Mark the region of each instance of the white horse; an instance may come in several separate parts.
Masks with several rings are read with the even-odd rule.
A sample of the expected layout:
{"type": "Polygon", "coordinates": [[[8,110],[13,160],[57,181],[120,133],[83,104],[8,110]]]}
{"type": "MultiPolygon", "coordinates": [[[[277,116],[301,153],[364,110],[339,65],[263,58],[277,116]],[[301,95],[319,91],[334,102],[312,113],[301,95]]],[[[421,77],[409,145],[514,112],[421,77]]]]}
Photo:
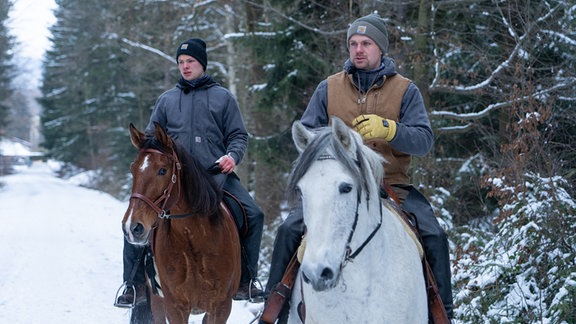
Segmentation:
{"type": "Polygon", "coordinates": [[[421,259],[418,244],[408,233],[396,211],[391,205],[379,198],[379,187],[384,175],[381,156],[363,144],[361,137],[337,118],[332,117],[332,126],[310,131],[297,121],[292,126],[293,139],[300,154],[290,177],[289,191],[295,200],[300,195],[303,205],[303,215],[306,228],[306,243],[301,265],[292,294],[289,323],[301,323],[298,313],[300,302],[305,301],[305,323],[428,323],[427,297],[421,259]]]}

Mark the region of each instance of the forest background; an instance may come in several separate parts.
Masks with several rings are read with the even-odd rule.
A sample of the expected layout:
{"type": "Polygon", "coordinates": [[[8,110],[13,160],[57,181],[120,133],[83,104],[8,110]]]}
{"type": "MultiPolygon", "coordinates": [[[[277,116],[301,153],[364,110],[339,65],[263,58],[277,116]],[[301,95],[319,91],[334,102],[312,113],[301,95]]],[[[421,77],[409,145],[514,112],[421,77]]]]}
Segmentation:
{"type": "MultiPolygon", "coordinates": [[[[129,123],[144,129],[157,96],[174,85],[179,77],[174,55],[177,44],[193,36],[205,39],[208,45],[208,72],[237,96],[250,136],[249,152],[237,172],[266,214],[265,236],[262,244],[260,277],[265,281],[276,228],[286,214],[285,191],[286,179],[296,155],[290,132],[291,123],[301,116],[317,84],[329,75],[340,71],[347,56],[345,40],[348,24],[359,17],[375,11],[387,20],[391,53],[401,73],[416,82],[423,95],[436,136],[433,151],[425,157],[412,159],[411,181],[429,196],[439,218],[450,237],[456,318],[466,323],[576,323],[576,204],[574,200],[576,172],[576,43],[576,5],[573,0],[523,1],[472,0],[356,1],[264,1],[56,0],[55,23],[51,28],[52,47],[45,56],[40,101],[41,149],[51,158],[65,163],[62,178],[89,171],[92,176],[88,186],[108,192],[121,200],[127,200],[130,187],[129,165],[136,153],[128,138],[129,123]]],[[[14,40],[5,27],[12,2],[0,1],[0,136],[30,140],[32,126],[38,116],[30,106],[31,94],[12,81],[19,72],[13,61],[14,40]]]]}

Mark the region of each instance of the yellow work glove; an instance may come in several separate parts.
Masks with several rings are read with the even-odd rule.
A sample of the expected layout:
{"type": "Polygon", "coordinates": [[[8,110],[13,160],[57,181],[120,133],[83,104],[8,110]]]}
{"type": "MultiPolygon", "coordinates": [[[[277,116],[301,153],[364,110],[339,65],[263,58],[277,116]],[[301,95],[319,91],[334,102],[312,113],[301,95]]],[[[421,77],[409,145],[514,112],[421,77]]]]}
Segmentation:
{"type": "Polygon", "coordinates": [[[358,132],[362,137],[365,140],[377,138],[381,138],[390,141],[395,137],[396,131],[397,126],[395,121],[388,119],[386,119],[374,114],[368,114],[364,115],[361,115],[355,118],[352,123],[354,130],[358,132]]]}

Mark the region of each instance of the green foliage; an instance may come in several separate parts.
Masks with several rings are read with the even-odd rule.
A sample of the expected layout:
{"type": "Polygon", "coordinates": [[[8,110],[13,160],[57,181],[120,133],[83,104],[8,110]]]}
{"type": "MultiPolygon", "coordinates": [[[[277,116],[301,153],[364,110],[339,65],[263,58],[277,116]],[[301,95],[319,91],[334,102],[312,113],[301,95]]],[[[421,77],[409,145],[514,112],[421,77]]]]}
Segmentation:
{"type": "Polygon", "coordinates": [[[500,207],[499,214],[494,220],[495,224],[494,233],[485,238],[482,251],[462,249],[456,259],[455,273],[459,274],[454,281],[458,291],[456,301],[460,306],[457,313],[464,322],[512,323],[535,323],[539,322],[568,323],[576,317],[576,311],[573,307],[575,300],[573,275],[576,268],[576,203],[568,191],[573,190],[565,178],[554,175],[546,176],[532,170],[553,174],[550,168],[551,155],[542,131],[542,125],[546,125],[550,117],[550,108],[535,101],[514,105],[510,108],[509,123],[500,151],[502,164],[488,175],[484,183],[491,188],[487,195],[497,200],[500,207]],[[468,261],[475,257],[474,266],[468,261]]]}
{"type": "Polygon", "coordinates": [[[299,117],[306,107],[308,100],[318,83],[329,75],[340,70],[347,56],[347,51],[345,45],[345,33],[350,17],[341,13],[346,12],[346,4],[338,2],[331,4],[319,4],[313,1],[298,1],[294,2],[278,2],[278,6],[282,6],[282,16],[273,16],[273,24],[261,24],[262,28],[243,40],[243,45],[253,51],[253,60],[261,67],[263,74],[260,84],[264,84],[264,87],[252,87],[253,91],[257,92],[257,108],[262,114],[290,116],[289,121],[299,117]],[[294,20],[301,23],[294,25],[294,20]]]}
{"type": "Polygon", "coordinates": [[[457,318],[465,322],[510,323],[571,323],[576,317],[576,273],[576,201],[570,197],[567,191],[570,187],[564,178],[558,177],[547,178],[531,173],[525,175],[526,191],[518,192],[516,188],[506,186],[506,179],[494,178],[490,180],[494,189],[516,197],[500,207],[504,211],[508,211],[510,216],[502,219],[497,225],[493,234],[488,232],[481,233],[477,230],[468,229],[459,235],[459,243],[461,254],[457,257],[454,273],[454,279],[456,290],[457,318]]]}
{"type": "Polygon", "coordinates": [[[129,163],[135,154],[128,138],[128,125],[132,122],[142,129],[146,124],[155,99],[166,87],[165,72],[158,67],[165,67],[165,60],[141,49],[129,46],[122,40],[136,34],[132,41],[156,39],[157,44],[164,41],[164,35],[159,35],[157,28],[150,25],[155,19],[144,20],[144,13],[149,11],[164,15],[168,10],[157,10],[158,4],[147,5],[138,1],[121,1],[60,1],[56,12],[57,22],[51,29],[54,46],[47,54],[44,78],[42,103],[44,108],[42,118],[43,131],[45,138],[44,147],[48,149],[54,158],[90,170],[100,170],[100,184],[105,183],[109,192],[118,193],[124,185],[129,163]],[[98,12],[104,14],[86,16],[85,12],[98,12]],[[133,30],[132,23],[140,25],[138,30],[133,30]]]}
{"type": "MultiPolygon", "coordinates": [[[[438,3],[433,12],[433,42],[435,62],[437,66],[435,78],[430,88],[430,99],[433,125],[438,136],[435,147],[436,158],[451,164],[455,160],[467,160],[478,155],[484,162],[488,171],[506,167],[514,158],[513,154],[521,154],[522,158],[533,157],[521,170],[529,170],[548,175],[555,172],[564,176],[571,182],[576,174],[574,163],[574,130],[570,125],[576,118],[574,111],[566,108],[571,105],[576,94],[574,84],[575,60],[570,60],[576,52],[573,40],[575,25],[570,3],[561,1],[539,2],[528,1],[495,3],[491,1],[478,1],[467,3],[464,7],[446,3],[438,3]],[[502,154],[503,145],[511,144],[521,147],[523,143],[513,140],[517,134],[514,129],[518,119],[524,118],[523,114],[538,114],[547,121],[541,124],[540,143],[524,145],[525,151],[502,154]],[[532,108],[524,110],[518,109],[519,105],[532,108]],[[448,114],[438,113],[446,110],[448,114]]],[[[454,193],[456,201],[473,202],[465,197],[470,195],[482,197],[485,193],[481,186],[462,188],[456,176],[448,179],[432,169],[431,173],[454,193]],[[444,181],[454,183],[454,187],[447,186],[444,181]]],[[[457,223],[486,215],[480,214],[462,217],[457,223]]],[[[444,168],[438,168],[439,172],[446,172],[444,168]]]]}
{"type": "Polygon", "coordinates": [[[14,68],[11,62],[12,56],[13,38],[8,33],[6,25],[9,11],[11,7],[11,2],[8,0],[0,0],[0,78],[0,137],[4,135],[4,128],[8,121],[7,118],[9,114],[8,99],[12,93],[11,79],[14,72],[14,68]]]}

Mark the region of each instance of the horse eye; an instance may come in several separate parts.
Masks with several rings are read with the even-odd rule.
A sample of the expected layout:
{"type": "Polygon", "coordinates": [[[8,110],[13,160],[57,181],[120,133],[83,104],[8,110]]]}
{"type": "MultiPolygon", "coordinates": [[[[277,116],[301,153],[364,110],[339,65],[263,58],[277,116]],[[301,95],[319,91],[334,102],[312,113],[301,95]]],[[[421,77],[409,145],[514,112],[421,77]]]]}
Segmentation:
{"type": "Polygon", "coordinates": [[[167,170],[165,168],[161,168],[160,170],[159,168],[158,175],[162,176],[166,174],[167,172],[167,170]]]}
{"type": "Polygon", "coordinates": [[[352,191],[352,185],[348,183],[342,183],[344,184],[340,184],[339,188],[339,192],[342,193],[348,193],[352,191]]]}
{"type": "Polygon", "coordinates": [[[296,195],[296,196],[300,197],[302,195],[301,192],[301,191],[300,187],[296,186],[294,190],[296,195]]]}

